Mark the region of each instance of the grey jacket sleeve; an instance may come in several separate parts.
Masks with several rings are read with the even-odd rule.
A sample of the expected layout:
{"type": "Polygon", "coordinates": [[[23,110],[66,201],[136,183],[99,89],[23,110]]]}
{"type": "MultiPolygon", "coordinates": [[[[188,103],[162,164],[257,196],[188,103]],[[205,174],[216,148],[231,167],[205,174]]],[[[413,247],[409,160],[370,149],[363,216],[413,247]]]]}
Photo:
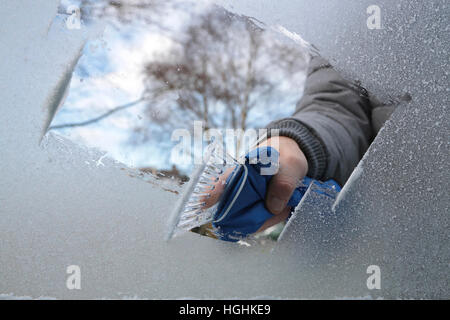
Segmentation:
{"type": "Polygon", "coordinates": [[[296,141],[307,158],[309,167],[308,176],[315,179],[322,180],[333,179],[343,185],[364,154],[373,139],[374,134],[371,122],[371,104],[367,92],[359,86],[351,83],[340,76],[327,61],[320,57],[314,57],[310,64],[303,97],[297,105],[295,113],[292,117],[279,120],[269,124],[268,129],[279,129],[279,135],[290,137],[296,141]]]}

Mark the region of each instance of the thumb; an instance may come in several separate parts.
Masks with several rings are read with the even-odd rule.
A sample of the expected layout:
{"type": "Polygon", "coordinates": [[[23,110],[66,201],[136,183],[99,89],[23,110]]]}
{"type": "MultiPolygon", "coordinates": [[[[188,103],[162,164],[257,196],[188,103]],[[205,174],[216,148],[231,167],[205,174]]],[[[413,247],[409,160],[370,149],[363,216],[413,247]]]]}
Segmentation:
{"type": "Polygon", "coordinates": [[[274,214],[280,214],[286,208],[287,204],[299,182],[304,178],[308,170],[308,164],[305,156],[298,146],[297,142],[287,137],[278,137],[278,148],[280,156],[279,161],[279,169],[277,174],[273,176],[269,184],[266,197],[266,206],[268,210],[274,214]]]}
{"type": "Polygon", "coordinates": [[[297,179],[295,175],[291,175],[281,172],[280,172],[272,178],[269,184],[266,200],[266,205],[268,210],[274,214],[279,214],[286,208],[287,204],[293,193],[297,185],[297,179]]]}

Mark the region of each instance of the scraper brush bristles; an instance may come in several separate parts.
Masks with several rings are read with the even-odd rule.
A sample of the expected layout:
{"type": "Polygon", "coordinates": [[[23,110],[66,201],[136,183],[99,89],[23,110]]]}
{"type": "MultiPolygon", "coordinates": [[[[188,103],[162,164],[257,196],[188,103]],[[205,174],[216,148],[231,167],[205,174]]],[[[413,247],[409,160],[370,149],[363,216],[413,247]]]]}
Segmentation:
{"type": "Polygon", "coordinates": [[[217,143],[213,143],[207,147],[202,164],[199,166],[191,177],[190,180],[182,197],[177,204],[171,218],[167,235],[167,240],[184,232],[206,224],[213,220],[213,215],[216,209],[217,205],[206,207],[206,201],[209,197],[220,177],[229,168],[235,167],[238,163],[237,161],[227,154],[225,154],[221,145],[217,143]]]}

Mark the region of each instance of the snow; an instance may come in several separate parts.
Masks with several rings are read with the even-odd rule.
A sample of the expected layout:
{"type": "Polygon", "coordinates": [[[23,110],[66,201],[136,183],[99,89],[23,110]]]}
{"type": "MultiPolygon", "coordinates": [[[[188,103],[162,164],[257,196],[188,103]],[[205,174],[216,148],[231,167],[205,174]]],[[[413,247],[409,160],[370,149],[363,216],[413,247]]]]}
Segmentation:
{"type": "MultiPolygon", "coordinates": [[[[17,296],[12,293],[8,293],[10,294],[0,294],[0,300],[32,300],[33,298],[29,296],[17,296]]],[[[33,300],[55,300],[55,298],[51,297],[38,297],[33,300]]]]}
{"type": "MultiPolygon", "coordinates": [[[[364,171],[353,180],[346,195],[336,208],[336,215],[343,215],[341,239],[315,254],[313,249],[325,235],[314,232],[322,227],[319,222],[310,233],[296,235],[292,243],[282,243],[272,252],[263,246],[239,246],[189,234],[169,242],[164,241],[165,223],[177,195],[162,189],[149,177],[147,182],[136,178],[137,173],[94,150],[83,147],[54,134],[42,137],[47,125],[64,96],[66,86],[86,39],[98,35],[101,29],[67,30],[61,20],[54,20],[58,1],[3,0],[0,12],[0,38],[0,97],[2,101],[2,115],[0,119],[1,178],[0,183],[0,288],[1,298],[23,297],[28,298],[50,297],[61,298],[226,298],[276,297],[285,298],[383,297],[388,298],[449,298],[449,222],[449,144],[448,93],[436,87],[423,86],[419,78],[445,86],[444,71],[448,66],[439,30],[444,30],[446,6],[442,0],[427,4],[417,1],[399,1],[403,13],[417,13],[417,22],[398,31],[404,19],[391,1],[379,1],[386,10],[385,30],[369,34],[365,27],[365,7],[369,2],[340,1],[328,6],[304,1],[230,1],[236,10],[258,17],[270,25],[280,24],[319,46],[327,56],[336,58],[339,68],[358,75],[375,92],[402,93],[406,90],[414,96],[411,105],[401,107],[377,138],[364,160],[364,171]],[[366,288],[366,267],[373,264],[381,265],[382,290],[370,291],[366,288]],[[81,269],[81,290],[68,290],[66,268],[70,265],[79,265],[81,269]],[[430,45],[422,45],[417,37],[430,39],[430,45]]],[[[315,212],[328,209],[314,206],[312,199],[306,199],[296,212],[315,212]]],[[[330,208],[333,203],[321,203],[330,208]]]]}
{"type": "MultiPolygon", "coordinates": [[[[450,117],[448,103],[448,41],[441,35],[446,34],[449,9],[447,1],[376,1],[381,10],[382,28],[378,30],[369,30],[366,25],[366,9],[374,3],[369,0],[355,2],[350,0],[335,1],[245,0],[214,0],[231,10],[249,15],[270,25],[282,24],[286,29],[299,34],[307,41],[320,49],[322,55],[328,58],[347,77],[360,80],[364,86],[384,101],[409,93],[413,97],[410,103],[402,103],[376,139],[348,183],[344,187],[336,204],[330,203],[328,209],[310,206],[311,212],[335,210],[335,214],[344,216],[342,229],[348,231],[341,236],[346,252],[333,253],[325,260],[331,266],[321,271],[323,281],[330,283],[329,277],[342,277],[342,284],[350,290],[352,281],[359,276],[364,277],[363,265],[379,264],[382,275],[382,289],[379,293],[382,297],[448,298],[450,285],[448,262],[450,258],[449,214],[450,210],[450,199],[448,192],[450,185],[450,117]]],[[[299,243],[310,243],[308,237],[299,232],[295,240],[299,243]]],[[[302,246],[296,254],[301,259],[307,258],[302,246]]],[[[304,213],[307,207],[296,210],[304,213]]],[[[297,226],[301,223],[291,223],[291,227],[297,226]]],[[[315,231],[322,226],[315,224],[315,231]]],[[[290,233],[288,224],[285,234],[290,233]]],[[[318,233],[310,232],[313,237],[318,233]]],[[[307,198],[305,204],[311,203],[307,198]]]]}
{"type": "Polygon", "coordinates": [[[149,177],[149,183],[137,178],[134,171],[94,150],[83,147],[52,133],[42,138],[45,129],[64,96],[66,86],[86,39],[101,34],[101,29],[89,30],[84,26],[81,30],[68,30],[61,19],[54,20],[58,1],[47,1],[43,4],[30,1],[3,1],[0,11],[0,28],[9,32],[2,32],[0,56],[5,63],[0,64],[0,95],[3,105],[0,127],[2,158],[0,189],[0,231],[2,244],[0,248],[0,293],[5,297],[13,297],[100,298],[140,297],[145,298],[173,298],[186,297],[209,298],[232,297],[248,298],[262,295],[286,297],[298,296],[302,277],[297,270],[296,280],[284,279],[285,285],[280,285],[280,279],[271,275],[285,275],[285,265],[263,248],[237,246],[189,234],[168,243],[164,241],[165,225],[177,195],[162,189],[149,177]],[[81,290],[67,290],[66,285],[66,268],[70,265],[79,265],[81,270],[81,290]]]}

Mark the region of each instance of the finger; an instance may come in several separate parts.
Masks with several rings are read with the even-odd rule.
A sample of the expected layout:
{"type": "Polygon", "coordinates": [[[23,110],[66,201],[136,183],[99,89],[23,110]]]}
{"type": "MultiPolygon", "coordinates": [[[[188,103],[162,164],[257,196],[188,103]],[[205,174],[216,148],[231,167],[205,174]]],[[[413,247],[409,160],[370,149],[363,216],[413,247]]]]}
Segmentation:
{"type": "Polygon", "coordinates": [[[233,168],[229,168],[223,175],[219,177],[218,181],[214,183],[214,189],[209,192],[207,196],[206,196],[202,199],[205,203],[204,208],[209,208],[216,204],[219,200],[224,190],[226,185],[226,181],[229,176],[233,171],[233,168]]]}
{"type": "Polygon", "coordinates": [[[286,207],[288,202],[292,195],[297,184],[297,179],[295,176],[282,172],[280,167],[280,172],[271,179],[268,189],[266,201],[266,205],[268,210],[272,213],[277,215],[281,213],[286,207]]]}
{"type": "Polygon", "coordinates": [[[280,214],[275,215],[267,220],[266,221],[260,228],[257,232],[260,232],[266,230],[266,229],[275,225],[279,223],[288,219],[291,209],[290,207],[286,207],[280,214]]]}

